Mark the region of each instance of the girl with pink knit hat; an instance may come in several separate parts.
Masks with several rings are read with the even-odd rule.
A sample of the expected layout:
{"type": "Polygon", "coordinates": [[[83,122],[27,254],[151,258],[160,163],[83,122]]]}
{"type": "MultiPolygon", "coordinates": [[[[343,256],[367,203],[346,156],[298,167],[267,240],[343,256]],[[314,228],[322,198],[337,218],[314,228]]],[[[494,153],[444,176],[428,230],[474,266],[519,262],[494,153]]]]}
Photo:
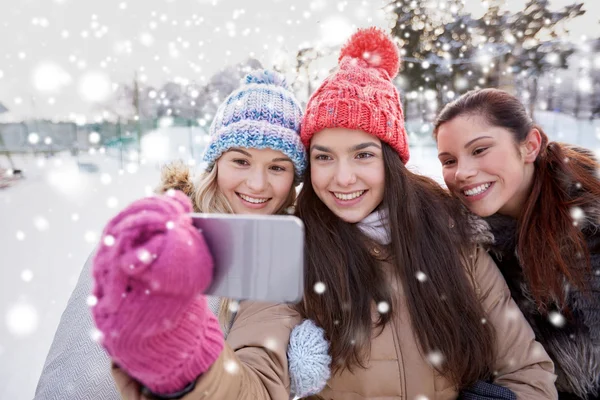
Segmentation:
{"type": "MultiPolygon", "coordinates": [[[[178,397],[186,399],[287,399],[291,390],[286,351],[293,328],[302,318],[311,318],[326,331],[332,359],[332,376],[316,398],[332,400],[378,399],[433,400],[459,399],[459,392],[480,380],[491,380],[503,390],[497,398],[555,399],[553,364],[512,300],[504,281],[491,259],[480,247],[476,223],[468,219],[461,205],[431,179],[411,173],[405,167],[409,154],[401,104],[392,80],[400,67],[396,44],[379,29],[359,30],[341,50],[338,70],[331,74],[310,98],[302,121],[301,138],[308,151],[308,165],[295,213],[304,220],[306,232],[306,287],[302,303],[295,305],[269,305],[242,301],[225,344],[217,341],[216,325],[202,309],[202,292],[210,278],[210,253],[197,230],[183,229],[169,239],[152,236],[153,226],[148,225],[148,240],[160,250],[154,263],[169,259],[169,275],[149,275],[145,282],[165,282],[190,299],[187,304],[175,303],[157,319],[151,306],[134,323],[166,337],[182,324],[182,329],[161,354],[176,354],[180,358],[172,367],[180,388],[191,379],[188,389],[178,397]]],[[[153,206],[166,216],[155,224],[160,228],[168,218],[184,222],[186,209],[178,196],[153,206]]],[[[150,360],[144,355],[160,343],[124,341],[140,365],[161,364],[160,358],[150,360]]],[[[145,267],[134,259],[133,271],[145,267]]],[[[135,391],[125,398],[139,398],[135,391]]]]}

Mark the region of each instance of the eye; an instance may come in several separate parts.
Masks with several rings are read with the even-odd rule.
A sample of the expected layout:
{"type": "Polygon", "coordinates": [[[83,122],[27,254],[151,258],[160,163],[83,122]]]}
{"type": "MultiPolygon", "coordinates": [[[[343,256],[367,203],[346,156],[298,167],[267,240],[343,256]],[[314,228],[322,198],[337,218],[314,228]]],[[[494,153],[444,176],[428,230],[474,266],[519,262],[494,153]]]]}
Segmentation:
{"type": "Polygon", "coordinates": [[[314,159],[318,161],[326,161],[331,160],[331,157],[327,155],[323,154],[319,154],[315,156],[314,159]]]}
{"type": "Polygon", "coordinates": [[[282,172],[286,171],[286,168],[276,165],[275,165],[271,167],[271,169],[277,172],[282,172]]]}
{"type": "Polygon", "coordinates": [[[362,153],[358,153],[356,156],[356,158],[361,159],[367,159],[375,156],[371,153],[363,152],[362,153]]]}
{"type": "Polygon", "coordinates": [[[481,147],[483,148],[478,148],[473,151],[473,155],[477,155],[481,154],[489,148],[487,147],[481,147]]]}
{"type": "Polygon", "coordinates": [[[442,161],[442,165],[445,166],[450,166],[454,164],[455,162],[455,160],[453,159],[448,159],[444,161],[442,161]]]}
{"type": "Polygon", "coordinates": [[[241,166],[245,166],[249,165],[249,162],[247,160],[243,159],[234,159],[233,162],[241,166]]]}

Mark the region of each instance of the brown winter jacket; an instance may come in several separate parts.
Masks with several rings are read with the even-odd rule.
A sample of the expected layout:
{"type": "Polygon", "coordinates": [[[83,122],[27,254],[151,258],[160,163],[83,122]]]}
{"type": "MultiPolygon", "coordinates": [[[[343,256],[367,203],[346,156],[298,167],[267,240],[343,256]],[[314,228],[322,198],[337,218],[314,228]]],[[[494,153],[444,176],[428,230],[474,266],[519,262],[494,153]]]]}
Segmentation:
{"type": "MultiPolygon", "coordinates": [[[[182,398],[188,400],[204,399],[219,400],[288,400],[290,387],[286,353],[290,332],[300,321],[300,316],[288,306],[243,302],[237,314],[222,354],[212,367],[198,379],[195,390],[182,398]]],[[[457,399],[458,393],[453,383],[436,373],[419,350],[417,336],[412,329],[407,307],[398,307],[398,312],[381,334],[373,337],[367,369],[356,368],[352,373],[346,371],[332,377],[320,395],[325,400],[436,400],[457,399]]],[[[469,275],[483,303],[487,321],[495,328],[497,339],[496,349],[497,359],[493,368],[496,373],[495,383],[511,389],[519,400],[557,399],[553,364],[543,347],[534,340],[534,334],[512,299],[502,276],[488,254],[477,247],[467,263],[469,275]]],[[[124,399],[141,399],[137,386],[120,370],[114,369],[113,374],[124,399]]],[[[403,293],[398,288],[398,297],[402,305],[403,293]]],[[[374,321],[377,317],[375,305],[373,305],[374,321]]],[[[382,248],[372,254],[382,254],[382,248]]],[[[381,260],[383,268],[389,266],[381,260]]]]}

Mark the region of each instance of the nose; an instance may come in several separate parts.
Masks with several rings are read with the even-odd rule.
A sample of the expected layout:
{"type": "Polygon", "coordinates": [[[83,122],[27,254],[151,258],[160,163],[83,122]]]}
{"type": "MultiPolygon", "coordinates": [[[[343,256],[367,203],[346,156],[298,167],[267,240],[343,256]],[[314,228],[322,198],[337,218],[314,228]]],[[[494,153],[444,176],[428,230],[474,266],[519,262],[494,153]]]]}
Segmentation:
{"type": "Polygon", "coordinates": [[[353,169],[348,163],[344,162],[340,162],[337,166],[336,173],[335,177],[338,184],[342,187],[347,187],[353,185],[356,181],[356,175],[353,169]]]}
{"type": "Polygon", "coordinates": [[[475,163],[468,160],[463,159],[457,161],[457,168],[455,174],[455,178],[457,182],[463,182],[468,180],[473,177],[477,174],[477,169],[475,163]]]}
{"type": "Polygon", "coordinates": [[[260,193],[264,191],[268,185],[267,180],[266,172],[259,168],[255,168],[250,171],[246,181],[246,184],[251,191],[255,193],[260,193]]]}

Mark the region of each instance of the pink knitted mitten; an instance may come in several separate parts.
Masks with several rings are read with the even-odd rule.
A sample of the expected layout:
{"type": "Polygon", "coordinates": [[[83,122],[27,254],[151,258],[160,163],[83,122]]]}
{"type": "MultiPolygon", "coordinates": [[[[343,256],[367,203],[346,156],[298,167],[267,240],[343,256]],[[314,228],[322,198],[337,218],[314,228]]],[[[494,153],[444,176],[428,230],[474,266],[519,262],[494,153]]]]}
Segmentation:
{"type": "Polygon", "coordinates": [[[102,344],[118,366],[155,393],[168,394],[181,390],[194,381],[215,362],[223,348],[223,335],[202,294],[211,283],[213,270],[212,257],[202,235],[193,225],[188,213],[192,211],[190,200],[182,192],[171,191],[166,195],[141,199],[130,205],[110,221],[104,230],[100,246],[95,256],[93,268],[94,285],[93,294],[98,300],[92,311],[96,325],[102,334],[102,344]]]}

